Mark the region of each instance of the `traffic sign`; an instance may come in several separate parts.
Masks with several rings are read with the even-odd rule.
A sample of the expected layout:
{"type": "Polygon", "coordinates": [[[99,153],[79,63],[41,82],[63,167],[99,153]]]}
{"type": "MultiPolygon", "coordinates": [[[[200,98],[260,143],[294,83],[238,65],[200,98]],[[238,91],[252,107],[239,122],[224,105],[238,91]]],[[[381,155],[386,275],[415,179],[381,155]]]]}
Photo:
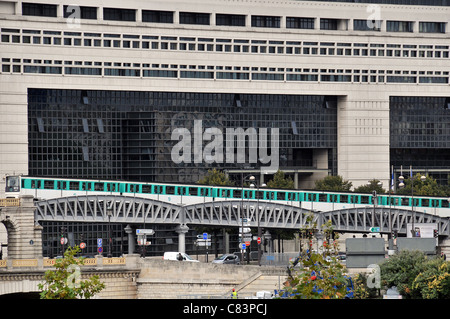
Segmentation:
{"type": "Polygon", "coordinates": [[[86,245],[83,241],[81,244],[80,242],[80,248],[83,249],[87,246],[86,245]]]}
{"type": "Polygon", "coordinates": [[[203,240],[207,240],[208,238],[208,234],[207,233],[203,233],[203,240]]]}
{"type": "Polygon", "coordinates": [[[257,239],[257,243],[260,244],[261,244],[261,239],[259,236],[257,239]]]}
{"type": "Polygon", "coordinates": [[[370,232],[380,232],[381,228],[380,230],[380,227],[371,227],[370,230],[370,232]]]}
{"type": "Polygon", "coordinates": [[[98,253],[102,253],[103,252],[103,248],[102,247],[98,247],[98,253]]]}
{"type": "Polygon", "coordinates": [[[250,246],[251,242],[250,241],[246,241],[245,244],[246,246],[250,246]]]}
{"type": "Polygon", "coordinates": [[[61,245],[67,244],[68,241],[67,238],[63,237],[61,237],[60,241],[61,245]]]}
{"type": "Polygon", "coordinates": [[[97,241],[97,243],[98,247],[102,247],[102,238],[98,238],[97,241]]]}
{"type": "Polygon", "coordinates": [[[136,235],[145,235],[143,234],[150,235],[154,235],[154,233],[155,233],[153,229],[136,229],[136,235]]]}
{"type": "Polygon", "coordinates": [[[246,244],[244,243],[243,242],[240,246],[241,249],[244,250],[246,249],[246,244]]]}

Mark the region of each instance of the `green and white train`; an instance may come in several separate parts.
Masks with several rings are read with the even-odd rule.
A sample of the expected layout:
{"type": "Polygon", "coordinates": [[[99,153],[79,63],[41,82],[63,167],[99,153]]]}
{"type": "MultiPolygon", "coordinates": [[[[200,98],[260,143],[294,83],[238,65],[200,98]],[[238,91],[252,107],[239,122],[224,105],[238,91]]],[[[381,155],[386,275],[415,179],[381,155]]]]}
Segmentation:
{"type": "MultiPolygon", "coordinates": [[[[215,201],[237,200],[250,201],[270,201],[318,211],[328,211],[348,208],[374,206],[374,196],[370,194],[347,192],[334,192],[311,190],[292,190],[263,188],[259,189],[246,187],[212,186],[193,184],[150,183],[103,180],[49,178],[22,176],[6,176],[6,198],[16,198],[23,195],[31,195],[40,200],[44,200],[63,197],[89,195],[116,195],[149,198],[161,201],[185,205],[215,201]]],[[[410,210],[414,205],[414,210],[450,218],[450,198],[443,197],[413,196],[378,194],[376,198],[376,207],[385,207],[400,208],[410,210]]]]}

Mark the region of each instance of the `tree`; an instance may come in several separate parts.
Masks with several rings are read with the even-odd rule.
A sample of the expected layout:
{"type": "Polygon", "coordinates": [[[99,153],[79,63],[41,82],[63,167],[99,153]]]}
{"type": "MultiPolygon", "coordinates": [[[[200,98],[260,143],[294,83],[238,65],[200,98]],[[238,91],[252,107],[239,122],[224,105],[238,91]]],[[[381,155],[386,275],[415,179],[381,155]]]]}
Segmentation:
{"type": "Polygon", "coordinates": [[[367,185],[362,185],[354,189],[354,192],[361,193],[373,193],[373,191],[376,191],[377,194],[381,194],[385,193],[385,189],[380,185],[380,181],[376,179],[372,179],[367,185]]]}
{"type": "Polygon", "coordinates": [[[233,182],[229,180],[228,176],[224,173],[214,168],[215,169],[209,170],[208,169],[208,173],[201,179],[196,183],[206,185],[229,186],[233,186],[234,184],[233,182]]]}
{"type": "Polygon", "coordinates": [[[283,171],[279,170],[274,174],[272,181],[271,179],[267,184],[267,187],[271,188],[286,189],[293,189],[294,187],[294,183],[290,176],[286,177],[285,178],[285,174],[283,171]]]}
{"type": "Polygon", "coordinates": [[[38,284],[38,287],[41,291],[40,295],[41,299],[71,299],[84,298],[89,299],[105,288],[105,284],[99,281],[99,276],[91,276],[88,280],[81,281],[80,266],[84,264],[84,258],[75,258],[75,256],[81,249],[77,246],[73,247],[69,247],[64,254],[64,258],[56,260],[55,265],[56,270],[47,270],[44,276],[45,282],[38,284]]]}
{"type": "Polygon", "coordinates": [[[414,251],[402,250],[402,251],[386,260],[380,264],[380,269],[382,285],[388,288],[395,286],[401,295],[407,298],[414,298],[413,283],[417,276],[426,269],[425,265],[427,260],[426,256],[421,251],[414,251]]]}
{"type": "Polygon", "coordinates": [[[450,299],[450,267],[449,263],[445,261],[440,258],[435,258],[426,262],[426,266],[424,271],[418,274],[414,281],[412,285],[413,294],[424,299],[450,299]]]}
{"type": "MultiPolygon", "coordinates": [[[[423,196],[447,196],[446,187],[438,184],[436,180],[431,177],[427,175],[423,181],[422,179],[422,175],[419,173],[413,176],[413,194],[423,196]]],[[[411,178],[405,178],[404,182],[405,186],[397,189],[397,194],[404,195],[411,195],[411,178]]]]}
{"type": "Polygon", "coordinates": [[[315,189],[317,190],[330,191],[350,191],[352,184],[350,181],[344,180],[342,176],[336,175],[338,176],[327,176],[324,178],[315,182],[315,189]]]}

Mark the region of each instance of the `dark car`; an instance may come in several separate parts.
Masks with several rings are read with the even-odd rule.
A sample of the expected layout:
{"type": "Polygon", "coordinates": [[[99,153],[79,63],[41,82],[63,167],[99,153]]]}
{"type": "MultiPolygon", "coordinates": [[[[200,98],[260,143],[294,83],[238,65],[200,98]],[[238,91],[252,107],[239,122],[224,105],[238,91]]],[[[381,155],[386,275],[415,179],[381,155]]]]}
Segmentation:
{"type": "Polygon", "coordinates": [[[212,263],[229,264],[238,264],[240,263],[240,259],[239,258],[237,255],[229,254],[225,254],[223,255],[222,255],[213,260],[212,263]]]}

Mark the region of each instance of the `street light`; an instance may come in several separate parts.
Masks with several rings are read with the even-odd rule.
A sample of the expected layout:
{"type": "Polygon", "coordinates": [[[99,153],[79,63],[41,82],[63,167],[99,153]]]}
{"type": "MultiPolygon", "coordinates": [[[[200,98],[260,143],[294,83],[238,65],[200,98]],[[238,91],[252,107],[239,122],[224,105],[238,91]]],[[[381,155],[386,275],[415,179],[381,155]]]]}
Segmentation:
{"type": "MultiPolygon", "coordinates": [[[[244,183],[248,178],[248,181],[252,182],[255,181],[255,177],[252,175],[248,175],[244,177],[242,173],[241,175],[241,179],[242,177],[241,184],[241,213],[242,215],[241,217],[242,223],[241,240],[241,247],[244,242],[244,217],[243,211],[244,191],[244,183]]],[[[241,248],[241,257],[242,263],[244,260],[244,255],[242,247],[239,248],[241,248]]],[[[247,263],[249,263],[249,260],[247,260],[247,263]]]]}
{"type": "MultiPolygon", "coordinates": [[[[256,214],[257,222],[257,232],[258,240],[259,238],[262,242],[261,236],[262,236],[260,224],[260,217],[259,212],[260,214],[259,203],[259,184],[257,184],[257,195],[258,193],[257,200],[257,216],[256,214]]],[[[258,251],[258,265],[261,266],[261,243],[257,243],[258,251]]],[[[262,186],[260,187],[266,187],[266,184],[264,183],[260,185],[262,186]]],[[[255,187],[254,183],[249,186],[251,187],[255,187]]]]}
{"type": "Polygon", "coordinates": [[[112,257],[112,250],[111,227],[110,220],[112,216],[113,212],[112,208],[110,205],[107,209],[108,223],[108,238],[109,236],[108,243],[108,253],[107,257],[110,258],[112,257]]]}

